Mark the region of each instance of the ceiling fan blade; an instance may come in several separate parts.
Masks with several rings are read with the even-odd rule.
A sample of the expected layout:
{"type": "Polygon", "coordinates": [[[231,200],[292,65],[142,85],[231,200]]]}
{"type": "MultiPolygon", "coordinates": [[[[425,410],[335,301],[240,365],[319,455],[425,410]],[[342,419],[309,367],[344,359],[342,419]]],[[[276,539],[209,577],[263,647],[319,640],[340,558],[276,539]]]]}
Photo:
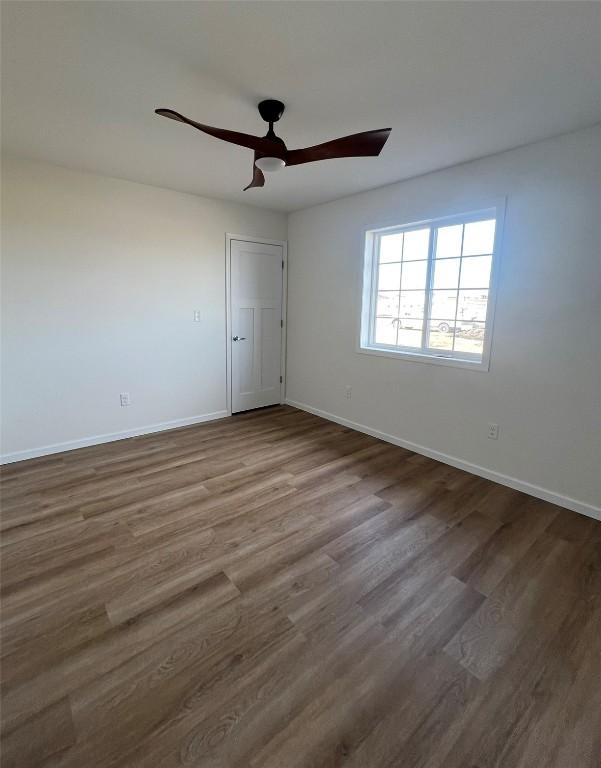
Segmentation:
{"type": "Polygon", "coordinates": [[[253,177],[251,183],[245,187],[243,191],[256,187],[263,187],[265,183],[265,178],[263,172],[253,164],[253,177]]]}
{"type": "Polygon", "coordinates": [[[391,128],[363,132],[332,140],[316,146],[294,150],[289,150],[286,155],[286,166],[294,165],[334,158],[374,156],[379,155],[390,134],[391,128]]]}
{"type": "Polygon", "coordinates": [[[262,137],[258,137],[244,133],[223,129],[201,124],[188,118],[173,110],[166,108],[155,109],[157,114],[189,125],[207,134],[230,143],[249,148],[270,156],[282,157],[283,153],[283,147],[278,143],[262,137]]]}

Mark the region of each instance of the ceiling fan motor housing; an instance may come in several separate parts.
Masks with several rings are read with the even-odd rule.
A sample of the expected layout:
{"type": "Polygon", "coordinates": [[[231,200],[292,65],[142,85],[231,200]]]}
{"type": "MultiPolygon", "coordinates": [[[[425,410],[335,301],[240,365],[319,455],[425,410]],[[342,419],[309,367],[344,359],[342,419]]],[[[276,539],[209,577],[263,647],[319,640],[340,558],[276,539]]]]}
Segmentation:
{"type": "Polygon", "coordinates": [[[277,122],[281,117],[285,109],[285,105],[279,100],[268,99],[261,101],[258,105],[258,109],[263,120],[269,123],[277,122]]]}

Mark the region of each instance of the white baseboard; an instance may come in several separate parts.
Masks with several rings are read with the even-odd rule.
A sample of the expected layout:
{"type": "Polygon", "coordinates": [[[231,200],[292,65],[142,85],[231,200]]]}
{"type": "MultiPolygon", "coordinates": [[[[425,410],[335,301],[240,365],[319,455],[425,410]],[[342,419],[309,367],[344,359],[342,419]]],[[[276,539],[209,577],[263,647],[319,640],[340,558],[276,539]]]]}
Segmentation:
{"type": "Polygon", "coordinates": [[[561,495],[541,487],[446,454],[349,420],[306,404],[286,398],[286,404],[342,425],[436,460],[473,474],[490,480],[595,519],[601,521],[601,508],[589,504],[572,498],[561,495]]]}
{"type": "Polygon", "coordinates": [[[113,433],[92,436],[70,441],[43,446],[37,448],[19,451],[4,455],[0,457],[0,464],[6,464],[77,449],[144,435],[220,419],[229,416],[228,411],[223,410],[215,412],[183,418],[113,433]]]}

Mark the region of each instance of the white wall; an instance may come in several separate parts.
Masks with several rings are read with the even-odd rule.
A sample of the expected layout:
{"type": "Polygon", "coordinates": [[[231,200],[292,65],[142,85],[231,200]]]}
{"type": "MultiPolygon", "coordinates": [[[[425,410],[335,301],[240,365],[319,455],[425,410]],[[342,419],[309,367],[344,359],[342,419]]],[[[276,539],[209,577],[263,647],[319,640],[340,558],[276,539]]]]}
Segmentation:
{"type": "Polygon", "coordinates": [[[476,465],[481,473],[596,516],[601,503],[600,414],[600,240],[599,195],[601,132],[598,128],[581,131],[295,213],[289,217],[289,277],[287,399],[382,433],[456,463],[476,465]],[[356,352],[359,285],[363,252],[363,229],[391,223],[400,224],[481,207],[500,196],[508,197],[490,373],[364,355],[356,352]],[[499,441],[486,439],[488,421],[500,424],[499,441]],[[352,400],[344,399],[344,385],[352,385],[352,400]]]}
{"type": "Polygon", "coordinates": [[[31,455],[43,448],[125,431],[140,431],[165,422],[187,421],[225,411],[225,232],[275,239],[286,238],[286,215],[36,163],[5,159],[3,173],[2,453],[14,459],[31,455]],[[119,404],[119,392],[130,392],[133,405],[122,409],[119,404]],[[201,323],[193,322],[193,310],[201,309],[201,323]]]}

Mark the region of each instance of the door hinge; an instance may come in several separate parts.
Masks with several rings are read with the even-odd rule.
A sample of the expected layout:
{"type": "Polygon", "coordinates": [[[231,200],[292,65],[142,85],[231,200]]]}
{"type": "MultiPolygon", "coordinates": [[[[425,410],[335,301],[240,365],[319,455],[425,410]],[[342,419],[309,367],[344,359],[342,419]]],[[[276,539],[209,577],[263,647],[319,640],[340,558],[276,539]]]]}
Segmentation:
{"type": "Polygon", "coordinates": [[[280,322],[281,329],[282,327],[283,329],[284,324],[282,319],[280,322]]]}
{"type": "Polygon", "coordinates": [[[284,268],[284,260],[282,260],[282,271],[284,268]]]}
{"type": "Polygon", "coordinates": [[[283,379],[281,375],[280,377],[280,383],[284,382],[283,381],[283,379]]]}

